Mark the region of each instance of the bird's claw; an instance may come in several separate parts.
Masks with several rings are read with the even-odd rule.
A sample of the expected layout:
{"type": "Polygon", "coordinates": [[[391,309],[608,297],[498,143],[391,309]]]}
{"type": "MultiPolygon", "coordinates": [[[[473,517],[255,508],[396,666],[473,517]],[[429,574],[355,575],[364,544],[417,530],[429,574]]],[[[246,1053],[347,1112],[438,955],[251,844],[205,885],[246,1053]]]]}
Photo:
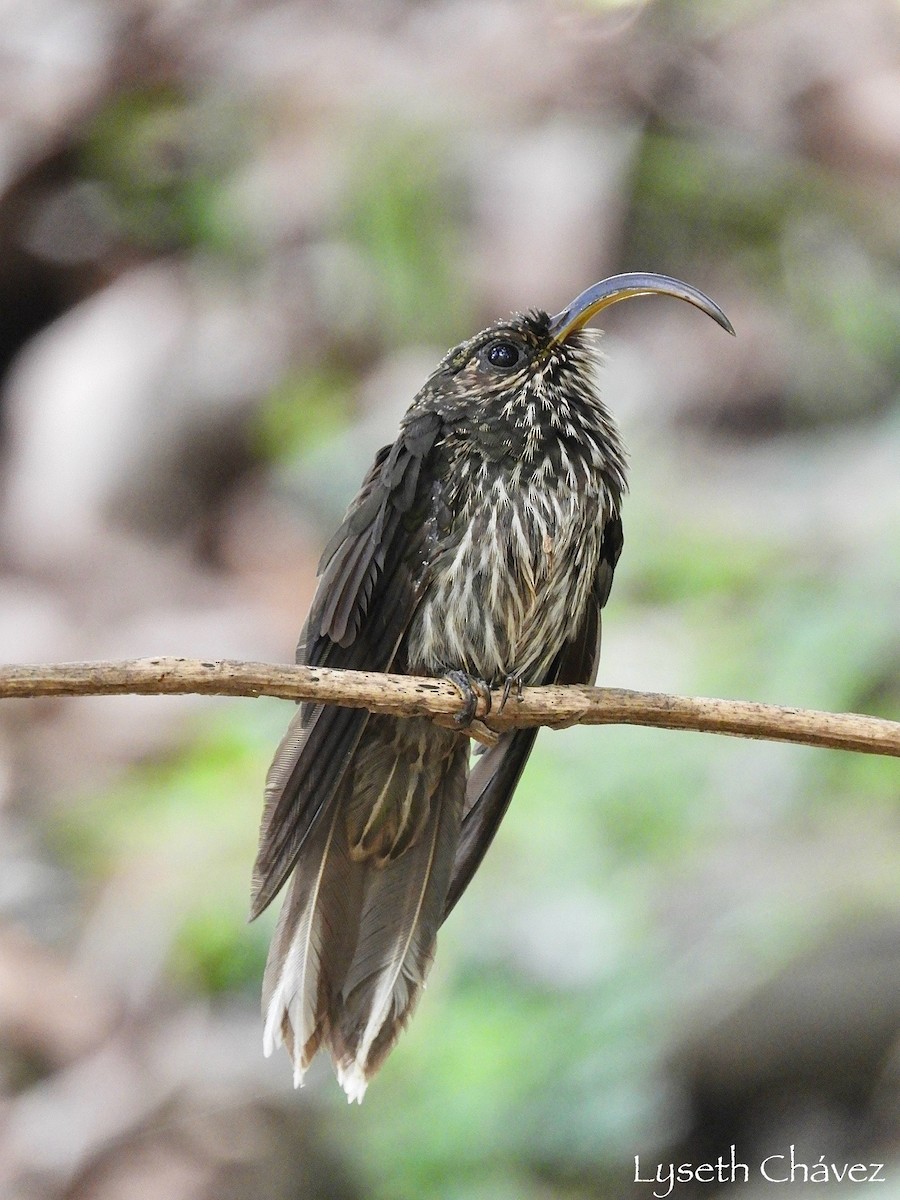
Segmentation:
{"type": "Polygon", "coordinates": [[[465,705],[453,718],[455,724],[462,732],[470,728],[476,720],[479,699],[484,703],[483,715],[487,716],[491,710],[492,700],[490,688],[486,682],[461,670],[447,671],[444,677],[457,688],[465,705]]]}
{"type": "Polygon", "coordinates": [[[512,673],[506,676],[503,685],[501,702],[498,711],[502,712],[505,708],[511,694],[514,689],[517,701],[522,701],[524,683],[520,674],[512,673]]]}

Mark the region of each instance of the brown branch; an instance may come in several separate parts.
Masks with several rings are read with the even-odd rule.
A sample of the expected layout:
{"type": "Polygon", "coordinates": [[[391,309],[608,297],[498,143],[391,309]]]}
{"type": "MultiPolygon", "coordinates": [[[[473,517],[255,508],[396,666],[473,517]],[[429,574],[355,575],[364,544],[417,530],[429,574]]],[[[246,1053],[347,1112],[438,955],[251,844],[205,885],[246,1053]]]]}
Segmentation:
{"type": "MultiPolygon", "coordinates": [[[[320,668],[227,661],[212,662],[175,658],[156,658],[116,662],[0,666],[0,698],[133,694],[207,694],[256,697],[260,695],[337,704],[401,716],[427,716],[447,724],[460,709],[462,701],[455,687],[445,680],[320,668]]],[[[696,698],[574,685],[525,688],[521,700],[512,699],[500,713],[500,694],[495,692],[490,716],[479,701],[479,717],[488,724],[483,741],[508,728],[541,725],[563,727],[574,724],[627,724],[707,732],[896,756],[900,756],[900,723],[860,714],[838,714],[731,700],[696,698]]]]}

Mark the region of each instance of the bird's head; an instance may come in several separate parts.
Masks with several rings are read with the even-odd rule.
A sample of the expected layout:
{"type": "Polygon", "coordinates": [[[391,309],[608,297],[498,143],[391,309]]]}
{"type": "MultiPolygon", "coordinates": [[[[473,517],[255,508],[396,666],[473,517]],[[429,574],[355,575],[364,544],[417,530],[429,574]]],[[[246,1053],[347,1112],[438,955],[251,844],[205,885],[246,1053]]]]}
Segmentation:
{"type": "Polygon", "coordinates": [[[594,341],[583,334],[586,325],[603,310],[623,300],[644,295],[667,295],[686,301],[707,314],[729,333],[735,333],[722,309],[703,292],[679,280],[655,273],[630,273],[610,277],[591,286],[554,317],[540,310],[518,315],[492,325],[445,355],[432,380],[437,383],[452,382],[466,393],[483,401],[536,397],[538,393],[567,392],[567,383],[577,385],[586,371],[592,375],[598,355],[594,341]]]}
{"type": "Polygon", "coordinates": [[[418,397],[416,407],[436,408],[444,419],[450,441],[464,455],[474,454],[485,463],[504,463],[519,481],[527,475],[541,482],[567,477],[587,476],[591,471],[604,478],[610,494],[621,494],[625,486],[625,453],[614,423],[600,396],[598,374],[601,357],[595,334],[584,330],[589,321],[605,308],[634,296],[656,294],[672,296],[698,307],[732,335],[734,331],[723,311],[705,294],[683,282],[659,274],[633,273],[610,277],[585,290],[555,317],[536,310],[492,325],[447,354],[418,397]]]}

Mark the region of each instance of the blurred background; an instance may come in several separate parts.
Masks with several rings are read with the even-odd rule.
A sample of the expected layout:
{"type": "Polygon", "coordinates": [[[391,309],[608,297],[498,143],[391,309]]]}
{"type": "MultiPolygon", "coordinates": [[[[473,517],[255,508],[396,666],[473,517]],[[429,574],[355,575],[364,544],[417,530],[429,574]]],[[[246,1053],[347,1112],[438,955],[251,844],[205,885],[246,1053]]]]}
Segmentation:
{"type": "MultiPolygon", "coordinates": [[[[532,305],[555,311],[601,276],[635,268],[679,275],[716,297],[739,330],[734,342],[686,305],[646,299],[608,313],[606,394],[633,454],[625,550],[607,613],[601,683],[900,716],[900,339],[900,7],[895,0],[652,0],[648,3],[415,0],[6,0],[0,13],[0,659],[50,661],[159,655],[291,660],[322,548],[372,458],[443,351],[495,318],[532,305]]],[[[7,1200],[306,1200],[310,1198],[573,1200],[649,1195],[633,1168],[737,1156],[752,1167],[746,1197],[764,1190],[757,1164],[795,1144],[798,1161],[888,1162],[881,1198],[900,1197],[900,833],[895,760],[623,727],[544,732],[493,852],[442,933],[432,980],[411,1026],[360,1108],[349,1108],[324,1063],[295,1094],[287,1058],[262,1059],[258,993],[274,913],[245,924],[264,770],[292,710],[285,702],[157,697],[7,703],[0,707],[0,1194],[7,1200]]]]}

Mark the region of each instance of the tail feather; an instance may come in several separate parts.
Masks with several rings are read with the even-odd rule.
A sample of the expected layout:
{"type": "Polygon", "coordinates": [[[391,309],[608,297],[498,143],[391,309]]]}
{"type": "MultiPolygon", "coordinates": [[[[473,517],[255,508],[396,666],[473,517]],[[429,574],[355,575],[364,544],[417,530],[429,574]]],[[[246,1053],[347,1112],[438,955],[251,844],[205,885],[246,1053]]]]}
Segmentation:
{"type": "Polygon", "coordinates": [[[443,914],[459,837],[468,768],[468,742],[461,737],[423,722],[374,722],[345,777],[301,849],[272,942],[263,988],[266,1054],[285,1043],[294,1065],[295,1084],[299,1084],[318,1048],[329,1047],[340,1082],[351,1100],[362,1101],[368,1081],[384,1060],[412,1012],[430,966],[443,914]],[[361,772],[385,816],[377,837],[358,811],[361,772]],[[386,845],[396,839],[393,853],[386,845]]]}
{"type": "Polygon", "coordinates": [[[385,867],[372,871],[366,892],[356,952],[343,987],[330,1037],[332,1053],[341,1083],[351,1100],[361,1101],[369,1079],[381,1065],[411,1015],[432,962],[438,928],[441,922],[459,833],[466,778],[465,757],[459,755],[444,778],[438,795],[432,797],[431,810],[423,833],[409,850],[385,867]]]}
{"type": "Polygon", "coordinates": [[[270,1056],[279,1044],[285,1044],[294,1065],[294,1080],[297,1087],[328,1031],[328,1017],[335,996],[339,993],[355,947],[366,867],[351,860],[339,804],[333,804],[329,819],[321,823],[302,852],[286,896],[272,942],[263,983],[263,1008],[265,1017],[264,1052],[270,1056]]]}
{"type": "Polygon", "coordinates": [[[270,767],[266,782],[264,808],[259,837],[259,849],[253,872],[251,919],[259,915],[271,902],[301,857],[305,859],[304,848],[313,831],[331,808],[355,749],[365,729],[369,714],[362,710],[340,708],[327,716],[322,706],[307,713],[304,706],[294,717],[270,767]]]}

